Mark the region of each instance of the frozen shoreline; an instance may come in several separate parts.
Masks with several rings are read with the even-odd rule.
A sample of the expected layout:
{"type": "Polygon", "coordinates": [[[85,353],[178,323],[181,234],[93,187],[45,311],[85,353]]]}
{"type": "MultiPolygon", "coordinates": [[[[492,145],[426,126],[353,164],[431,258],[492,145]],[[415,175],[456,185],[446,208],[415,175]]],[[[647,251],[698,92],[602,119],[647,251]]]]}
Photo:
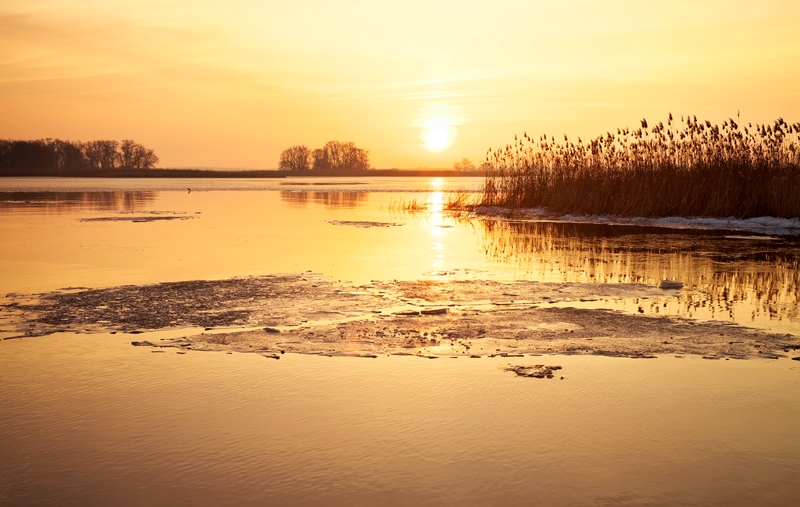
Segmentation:
{"type": "Polygon", "coordinates": [[[714,230],[754,233],[764,235],[793,236],[800,236],[800,218],[789,219],[770,217],[758,217],[746,219],[727,218],[673,217],[652,218],[636,217],[629,218],[623,217],[575,215],[557,215],[540,208],[513,209],[498,207],[480,206],[474,209],[476,214],[483,217],[512,217],[516,220],[549,221],[555,221],[577,223],[592,223],[612,225],[628,225],[658,227],[677,229],[714,230]]]}

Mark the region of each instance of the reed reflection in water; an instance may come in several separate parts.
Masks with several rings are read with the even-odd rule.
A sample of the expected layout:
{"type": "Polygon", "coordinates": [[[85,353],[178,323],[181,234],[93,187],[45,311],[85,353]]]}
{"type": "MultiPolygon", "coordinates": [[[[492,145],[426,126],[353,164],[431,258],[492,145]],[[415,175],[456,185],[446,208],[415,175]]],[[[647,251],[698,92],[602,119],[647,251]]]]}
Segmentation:
{"type": "Polygon", "coordinates": [[[354,208],[368,203],[368,192],[334,191],[284,191],[280,192],[281,200],[293,207],[301,208],[305,207],[309,203],[321,204],[329,208],[354,208]]]}
{"type": "Polygon", "coordinates": [[[157,192],[149,191],[110,191],[106,192],[0,192],[0,211],[23,212],[46,212],[61,213],[77,211],[133,211],[143,209],[156,200],[157,192]]]}
{"type": "Polygon", "coordinates": [[[680,291],[680,297],[635,302],[639,313],[681,315],[686,317],[729,320],[742,324],[771,321],[775,329],[795,326],[800,317],[800,244],[796,239],[738,235],[722,231],[696,231],[634,226],[576,223],[542,222],[509,222],[482,220],[483,246],[487,257],[498,262],[515,264],[529,273],[528,277],[543,281],[597,283],[634,283],[654,285],[665,279],[682,281],[689,290],[680,291]]]}

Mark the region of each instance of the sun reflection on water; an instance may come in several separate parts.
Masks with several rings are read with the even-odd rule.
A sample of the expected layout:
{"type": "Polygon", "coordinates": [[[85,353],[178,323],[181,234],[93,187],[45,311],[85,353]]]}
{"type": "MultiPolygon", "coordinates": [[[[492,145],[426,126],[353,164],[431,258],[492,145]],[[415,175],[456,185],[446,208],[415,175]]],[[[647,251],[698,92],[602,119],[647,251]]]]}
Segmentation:
{"type": "Polygon", "coordinates": [[[426,205],[429,212],[428,223],[429,234],[434,240],[431,245],[431,250],[433,253],[433,257],[431,261],[431,267],[434,272],[438,272],[442,270],[445,263],[446,256],[444,243],[442,241],[445,235],[445,231],[442,227],[444,223],[443,209],[444,201],[443,182],[441,178],[433,178],[431,181],[431,190],[428,194],[426,205]]]}

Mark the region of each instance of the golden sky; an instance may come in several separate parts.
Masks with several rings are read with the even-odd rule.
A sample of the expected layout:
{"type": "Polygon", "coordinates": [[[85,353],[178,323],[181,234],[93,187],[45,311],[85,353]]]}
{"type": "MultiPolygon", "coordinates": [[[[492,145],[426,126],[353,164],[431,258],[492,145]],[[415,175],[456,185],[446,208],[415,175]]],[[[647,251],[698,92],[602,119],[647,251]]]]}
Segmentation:
{"type": "Polygon", "coordinates": [[[552,1],[378,0],[225,0],[105,0],[101,1],[3,0],[0,9],[0,138],[133,139],[157,151],[163,167],[225,167],[276,168],[280,151],[295,143],[317,148],[329,140],[352,141],[369,151],[375,168],[450,167],[464,156],[479,164],[489,146],[503,145],[522,132],[591,137],[617,127],[636,126],[641,117],[658,120],[689,113],[718,122],[741,111],[743,121],[800,120],[800,2],[793,0],[552,1]]]}

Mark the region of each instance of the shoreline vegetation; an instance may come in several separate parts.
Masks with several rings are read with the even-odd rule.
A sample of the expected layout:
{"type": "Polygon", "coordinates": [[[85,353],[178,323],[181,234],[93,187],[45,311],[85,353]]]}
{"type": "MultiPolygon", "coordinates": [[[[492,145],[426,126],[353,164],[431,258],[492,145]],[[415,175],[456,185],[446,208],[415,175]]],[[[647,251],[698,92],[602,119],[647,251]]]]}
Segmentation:
{"type": "Polygon", "coordinates": [[[0,139],[0,176],[78,176],[111,173],[117,171],[142,171],[151,170],[159,161],[153,150],[131,140],[99,140],[84,142],[48,138],[36,140],[22,140],[0,139]]]}
{"type": "Polygon", "coordinates": [[[281,153],[281,169],[244,169],[236,170],[189,168],[155,168],[159,160],[153,150],[131,140],[68,141],[57,139],[23,140],[0,139],[0,177],[81,177],[104,178],[284,178],[289,176],[310,177],[405,176],[430,177],[463,176],[484,177],[485,171],[476,169],[459,171],[448,169],[372,169],[369,162],[368,151],[358,148],[351,142],[330,141],[321,149],[311,150],[304,146],[294,146],[281,153]]]}
{"type": "Polygon", "coordinates": [[[652,218],[671,217],[730,217],[741,219],[768,216],[787,219],[800,217],[800,123],[788,124],[780,117],[773,124],[743,125],[731,118],[720,126],[698,121],[696,116],[681,117],[679,126],[670,113],[666,125],[662,122],[649,126],[645,118],[638,129],[617,129],[616,135],[610,132],[585,142],[578,138],[574,144],[565,134],[563,143],[548,134],[534,138],[525,133],[512,144],[486,153],[487,174],[481,205],[514,209],[540,209],[553,214],[652,218]]]}

